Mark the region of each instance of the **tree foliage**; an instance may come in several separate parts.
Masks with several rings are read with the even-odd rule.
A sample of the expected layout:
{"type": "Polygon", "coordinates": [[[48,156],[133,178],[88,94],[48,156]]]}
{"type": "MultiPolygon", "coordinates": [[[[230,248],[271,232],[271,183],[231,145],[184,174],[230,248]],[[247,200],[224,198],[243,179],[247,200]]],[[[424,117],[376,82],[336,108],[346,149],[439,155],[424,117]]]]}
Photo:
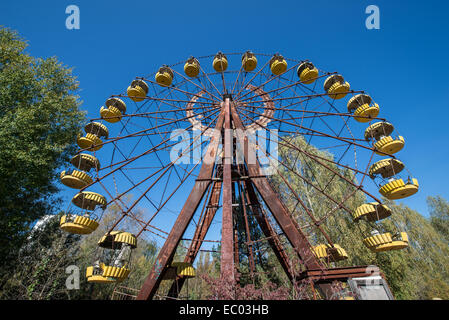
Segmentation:
{"type": "MultiPolygon", "coordinates": [[[[449,205],[447,201],[440,197],[428,199],[431,215],[430,220],[406,206],[384,199],[384,203],[392,209],[393,214],[390,218],[377,223],[362,221],[355,223],[350,213],[367,201],[366,196],[347,180],[357,182],[350,171],[340,168],[325,159],[334,160],[331,153],[321,151],[309,144],[300,136],[292,136],[288,142],[311,155],[316,156],[315,160],[303,153],[294,151],[286,145],[279,147],[280,162],[278,170],[271,180],[276,191],[308,237],[312,246],[327,242],[323,235],[315,226],[307,211],[311,213],[318,221],[322,221],[321,226],[333,242],[342,246],[350,254],[348,259],[338,263],[327,263],[329,267],[375,265],[381,268],[396,299],[431,299],[436,297],[449,299],[449,246],[447,246],[449,205]],[[403,250],[377,253],[373,253],[361,241],[368,236],[373,229],[394,233],[404,230],[409,235],[410,243],[409,247],[403,250]],[[331,198],[335,200],[345,199],[344,208],[340,208],[331,198]],[[296,196],[303,202],[299,203],[296,196]]],[[[220,282],[219,276],[220,254],[213,254],[213,261],[215,266],[213,275],[205,274],[199,276],[206,282],[209,297],[260,297],[265,290],[272,290],[276,285],[289,289],[288,299],[312,298],[310,290],[302,284],[291,284],[272,251],[265,242],[258,242],[254,255],[257,262],[262,262],[257,268],[257,276],[250,278],[249,271],[247,237],[241,207],[237,207],[238,217],[236,221],[236,227],[239,234],[239,269],[241,273],[239,285],[226,286],[220,282]]],[[[282,241],[286,246],[291,268],[299,265],[296,255],[285,237],[280,235],[282,241]]],[[[252,218],[252,213],[248,212],[252,240],[262,238],[261,232],[252,218]]],[[[281,234],[281,230],[275,225],[277,232],[281,234]]]]}
{"type": "Polygon", "coordinates": [[[20,249],[17,258],[13,263],[14,267],[13,271],[4,280],[3,289],[0,295],[1,299],[22,299],[37,300],[60,299],[71,299],[77,291],[70,292],[66,287],[66,280],[68,276],[65,271],[68,266],[77,265],[79,256],[79,245],[81,238],[79,235],[74,235],[66,233],[59,229],[59,221],[60,215],[47,215],[35,226],[20,249]]]}
{"type": "MultiPolygon", "coordinates": [[[[337,200],[346,199],[344,206],[350,212],[367,201],[366,196],[341,177],[355,181],[350,172],[343,170],[335,165],[320,159],[321,163],[303,155],[299,152],[292,152],[289,148],[281,147],[279,152],[282,162],[286,165],[279,168],[279,174],[273,177],[273,181],[279,193],[303,229],[307,233],[312,245],[328,242],[313,224],[307,214],[306,209],[323,222],[321,226],[334,243],[341,245],[349,255],[349,259],[337,264],[331,262],[332,266],[376,265],[380,267],[397,299],[430,299],[436,297],[449,299],[449,247],[447,243],[449,203],[440,197],[428,199],[431,212],[430,221],[417,212],[403,205],[384,199],[384,203],[390,207],[393,213],[391,217],[375,224],[362,221],[355,223],[348,211],[338,208],[324,193],[337,200]],[[374,253],[364,246],[362,241],[373,229],[394,234],[403,230],[409,234],[410,246],[404,250],[374,253]],[[292,190],[302,199],[304,205],[298,205],[292,190]],[[287,187],[281,176],[287,180],[292,189],[287,187]],[[299,175],[293,173],[285,167],[287,166],[299,175]],[[340,175],[335,175],[334,171],[338,171],[340,175]],[[308,182],[299,176],[307,178],[308,182]]],[[[332,159],[332,155],[307,144],[301,136],[291,138],[290,142],[294,144],[300,149],[323,159],[332,159]]]]}

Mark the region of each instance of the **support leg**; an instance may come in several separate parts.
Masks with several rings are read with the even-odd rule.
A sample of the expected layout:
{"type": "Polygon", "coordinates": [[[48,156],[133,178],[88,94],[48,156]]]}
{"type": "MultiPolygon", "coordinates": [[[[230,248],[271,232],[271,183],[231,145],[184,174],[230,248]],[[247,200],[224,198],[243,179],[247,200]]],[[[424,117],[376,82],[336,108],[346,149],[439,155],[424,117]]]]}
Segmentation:
{"type": "Polygon", "coordinates": [[[168,264],[171,263],[177,247],[184,233],[203,197],[211,181],[219,144],[220,142],[220,133],[223,127],[224,117],[224,113],[221,112],[216,125],[214,135],[212,136],[197,180],[173,227],[158,255],[154,264],[152,270],[146,279],[137,297],[138,300],[147,300],[152,299],[160,284],[167,269],[168,264]]]}

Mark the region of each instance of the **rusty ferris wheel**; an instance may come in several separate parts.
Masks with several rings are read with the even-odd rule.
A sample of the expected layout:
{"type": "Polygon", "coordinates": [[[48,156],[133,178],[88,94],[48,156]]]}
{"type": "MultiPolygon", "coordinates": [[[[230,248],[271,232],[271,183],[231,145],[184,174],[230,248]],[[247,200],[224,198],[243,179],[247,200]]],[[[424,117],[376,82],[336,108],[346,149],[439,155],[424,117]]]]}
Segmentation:
{"type": "Polygon", "coordinates": [[[132,272],[129,259],[139,237],[147,233],[163,239],[164,243],[138,295],[137,299],[153,299],[163,279],[171,279],[172,284],[167,296],[176,298],[186,279],[195,276],[194,261],[205,242],[209,231],[214,221],[221,225],[220,248],[221,277],[234,282],[239,270],[237,241],[242,240],[247,244],[247,255],[251,273],[255,268],[253,243],[266,240],[291,281],[309,280],[325,299],[333,296],[331,281],[369,275],[365,267],[337,268],[331,264],[348,258],[348,253],[327,234],[322,226],[330,216],[349,214],[356,223],[369,223],[374,230],[362,240],[368,249],[376,252],[401,249],[409,246],[406,232],[381,232],[375,223],[392,215],[391,210],[375,195],[367,191],[364,186],[370,177],[387,199],[402,199],[418,192],[418,181],[404,173],[405,165],[394,155],[404,147],[405,139],[396,134],[393,125],[379,116],[380,108],[367,93],[353,90],[341,74],[321,70],[311,62],[288,59],[280,55],[256,54],[249,52],[193,57],[176,64],[162,66],[157,73],[133,80],[125,92],[109,97],[101,108],[99,117],[90,120],[77,140],[80,150],[70,161],[73,167],[60,173],[62,184],[79,190],[73,198],[69,209],[59,223],[66,232],[85,234],[93,232],[101,222],[102,212],[112,203],[121,209],[121,215],[98,244],[101,251],[99,259],[85,271],[88,281],[100,283],[121,282],[132,272]],[[289,183],[292,175],[320,196],[321,214],[317,215],[309,202],[289,183]],[[315,164],[307,175],[278,154],[279,147],[295,155],[297,160],[315,164]],[[359,191],[369,200],[355,210],[348,208],[347,203],[359,191]],[[189,244],[185,258],[182,262],[172,261],[181,239],[189,244]],[[276,176],[294,202],[287,204],[274,186],[272,176],[276,176]],[[119,228],[128,218],[138,222],[140,230],[136,235],[119,228]],[[329,187],[336,179],[348,185],[346,193],[330,194],[329,187]],[[299,262],[299,268],[293,268],[286,253],[286,246],[294,250],[299,262]],[[331,173],[324,181],[314,177],[313,168],[323,168],[331,173]],[[263,239],[251,239],[251,218],[263,234],[263,239]],[[333,157],[323,157],[309,149],[310,145],[323,150],[331,150],[333,157]],[[134,211],[139,207],[146,207],[146,217],[138,217],[134,211]],[[243,236],[236,232],[236,219],[243,221],[243,236]],[[321,234],[326,243],[315,243],[317,238],[310,235],[314,232],[321,234]],[[364,131],[350,129],[354,124],[367,124],[364,131]],[[294,137],[302,137],[307,144],[300,145],[293,143],[294,137]],[[129,194],[133,195],[131,203],[123,201],[129,194]]]}

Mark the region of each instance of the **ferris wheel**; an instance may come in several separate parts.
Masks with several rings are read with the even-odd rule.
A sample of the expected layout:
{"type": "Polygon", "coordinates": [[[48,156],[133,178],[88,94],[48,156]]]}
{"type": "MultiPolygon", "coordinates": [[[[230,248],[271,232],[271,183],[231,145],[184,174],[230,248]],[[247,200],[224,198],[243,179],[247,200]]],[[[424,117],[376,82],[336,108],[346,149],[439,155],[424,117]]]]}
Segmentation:
{"type": "MultiPolygon", "coordinates": [[[[396,155],[405,146],[405,139],[396,133],[393,125],[379,116],[381,108],[367,92],[353,89],[343,75],[336,72],[326,72],[308,60],[288,59],[279,54],[257,54],[248,52],[192,57],[173,65],[164,65],[155,73],[133,79],[126,90],[108,98],[99,111],[99,116],[90,120],[77,140],[80,149],[70,162],[72,166],[60,174],[64,185],[78,190],[59,225],[64,231],[77,234],[90,234],[99,226],[104,211],[111,203],[120,208],[120,216],[100,241],[97,259],[85,273],[89,282],[117,283],[127,278],[132,269],[129,263],[132,250],[137,247],[139,237],[157,237],[163,244],[153,266],[138,295],[139,299],[153,299],[163,279],[170,279],[173,283],[167,295],[176,298],[186,279],[195,276],[194,261],[204,243],[221,243],[221,276],[233,282],[240,267],[236,252],[239,235],[236,231],[236,219],[243,221],[244,236],[251,273],[255,271],[254,242],[267,241],[290,279],[301,277],[288,262],[285,247],[290,245],[298,257],[304,277],[310,277],[312,271],[321,270],[319,279],[332,274],[331,264],[347,259],[350,254],[324,231],[323,226],[329,218],[341,214],[348,214],[357,223],[367,223],[373,231],[362,240],[368,249],[377,252],[407,248],[409,239],[404,231],[384,232],[378,222],[391,216],[393,211],[381,202],[380,195],[367,191],[366,185],[372,180],[382,196],[388,199],[402,199],[418,192],[419,185],[396,155]],[[184,261],[172,261],[180,241],[188,244],[184,261]],[[368,201],[354,210],[348,203],[360,192],[368,201]],[[122,229],[128,219],[138,223],[140,230],[134,234],[122,229]],[[263,233],[263,239],[251,239],[252,220],[263,233]],[[340,192],[332,192],[332,186],[337,181],[348,186],[340,192]],[[208,239],[208,231],[218,224],[220,228],[214,239],[208,239]],[[304,190],[318,198],[319,205],[310,201],[304,190]],[[292,182],[293,177],[305,188],[299,190],[292,182]],[[136,214],[137,208],[144,208],[145,216],[136,214]]],[[[330,298],[330,285],[323,280],[316,285],[324,297],[330,298]]]]}

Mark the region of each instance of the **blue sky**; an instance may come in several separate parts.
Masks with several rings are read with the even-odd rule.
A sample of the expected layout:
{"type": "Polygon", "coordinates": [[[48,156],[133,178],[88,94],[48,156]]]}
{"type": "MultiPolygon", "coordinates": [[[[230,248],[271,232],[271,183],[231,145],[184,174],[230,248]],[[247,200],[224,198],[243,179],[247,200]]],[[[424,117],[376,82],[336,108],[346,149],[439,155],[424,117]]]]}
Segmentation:
{"type": "Polygon", "coordinates": [[[448,143],[449,97],[449,34],[449,1],[323,1],[210,1],[59,1],[1,1],[0,6],[0,24],[18,30],[30,43],[28,51],[31,55],[43,57],[56,56],[67,66],[72,66],[82,89],[80,93],[89,117],[97,117],[99,108],[110,95],[122,91],[135,76],[153,73],[162,64],[171,64],[182,60],[191,55],[198,56],[212,54],[220,50],[226,52],[241,52],[249,49],[255,52],[280,52],[286,57],[311,60],[323,70],[341,72],[352,86],[368,91],[382,108],[381,115],[389,120],[406,140],[406,146],[399,156],[422,185],[418,194],[403,201],[426,216],[427,212],[426,196],[439,194],[449,199],[448,143]],[[81,8],[81,30],[67,30],[65,9],[70,3],[81,8]],[[365,8],[372,3],[380,8],[380,30],[366,30],[365,25],[365,8]]]}

